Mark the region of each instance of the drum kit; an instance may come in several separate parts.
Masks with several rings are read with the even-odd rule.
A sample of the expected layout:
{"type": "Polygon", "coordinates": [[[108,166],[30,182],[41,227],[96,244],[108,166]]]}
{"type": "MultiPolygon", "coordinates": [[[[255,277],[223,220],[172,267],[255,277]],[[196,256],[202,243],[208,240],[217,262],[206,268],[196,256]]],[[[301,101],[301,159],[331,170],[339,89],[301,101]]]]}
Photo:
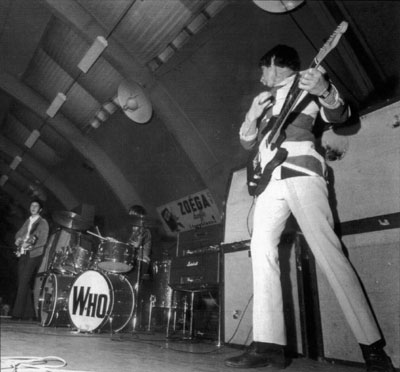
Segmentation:
{"type": "Polygon", "coordinates": [[[68,244],[54,253],[40,291],[38,305],[38,313],[42,326],[73,326],[80,332],[94,332],[108,329],[112,332],[122,331],[135,316],[137,292],[133,287],[124,274],[132,270],[138,253],[132,245],[121,242],[113,238],[102,236],[98,230],[98,234],[88,231],[87,233],[98,238],[100,242],[97,250],[92,249],[90,236],[84,233],[90,226],[89,222],[73,212],[62,211],[53,214],[54,221],[60,225],[64,231],[68,231],[68,244]]]}

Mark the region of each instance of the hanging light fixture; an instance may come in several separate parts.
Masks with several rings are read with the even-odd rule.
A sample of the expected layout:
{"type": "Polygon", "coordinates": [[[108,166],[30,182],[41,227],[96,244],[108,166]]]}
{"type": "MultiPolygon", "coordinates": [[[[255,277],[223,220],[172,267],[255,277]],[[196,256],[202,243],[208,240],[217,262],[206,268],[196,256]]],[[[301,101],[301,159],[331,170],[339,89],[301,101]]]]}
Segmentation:
{"type": "Polygon", "coordinates": [[[8,179],[8,176],[6,175],[2,175],[0,178],[0,186],[4,186],[8,179]]]}
{"type": "Polygon", "coordinates": [[[15,156],[13,160],[10,164],[9,167],[13,170],[15,170],[18,166],[21,163],[22,159],[19,155],[15,156]]]}
{"type": "Polygon", "coordinates": [[[285,13],[290,11],[296,8],[301,5],[304,1],[305,0],[253,0],[254,3],[259,7],[264,10],[268,12],[275,13],[285,13]]]}
{"type": "Polygon", "coordinates": [[[59,110],[66,100],[66,95],[62,93],[59,92],[56,96],[46,112],[47,115],[52,118],[56,115],[59,110]]]}
{"type": "Polygon", "coordinates": [[[104,50],[108,45],[108,44],[107,40],[103,37],[101,36],[97,36],[97,37],[80,62],[79,61],[78,67],[82,72],[87,73],[88,71],[100,56],[104,50]]]}
{"type": "Polygon", "coordinates": [[[152,106],[150,101],[147,97],[141,86],[137,83],[132,81],[128,81],[124,80],[118,87],[118,98],[119,104],[123,111],[125,115],[133,121],[137,123],[142,124],[147,123],[150,119],[152,115],[152,106]]]}
{"type": "Polygon", "coordinates": [[[32,148],[34,144],[35,144],[38,139],[40,135],[40,132],[38,130],[34,129],[31,133],[30,135],[24,143],[27,148],[32,148]]]}

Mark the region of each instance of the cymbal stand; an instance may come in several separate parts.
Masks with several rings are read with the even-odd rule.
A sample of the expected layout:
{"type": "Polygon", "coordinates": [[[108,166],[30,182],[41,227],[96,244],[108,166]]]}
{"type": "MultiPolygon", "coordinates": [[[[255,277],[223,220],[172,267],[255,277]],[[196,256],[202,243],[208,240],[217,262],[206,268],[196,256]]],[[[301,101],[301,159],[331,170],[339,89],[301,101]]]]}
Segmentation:
{"type": "Polygon", "coordinates": [[[156,301],[156,297],[154,295],[150,295],[150,299],[149,312],[148,324],[147,331],[151,332],[151,327],[152,311],[154,307],[156,301]]]}
{"type": "Polygon", "coordinates": [[[135,291],[135,298],[136,298],[135,302],[135,306],[132,327],[133,325],[133,330],[136,330],[138,314],[138,304],[140,289],[141,268],[141,260],[143,257],[143,247],[142,242],[139,246],[138,250],[138,254],[136,259],[137,267],[137,278],[136,283],[134,287],[135,291]]]}
{"type": "Polygon", "coordinates": [[[186,323],[187,309],[188,305],[186,296],[184,296],[183,314],[183,335],[185,335],[186,331],[186,323]]]}

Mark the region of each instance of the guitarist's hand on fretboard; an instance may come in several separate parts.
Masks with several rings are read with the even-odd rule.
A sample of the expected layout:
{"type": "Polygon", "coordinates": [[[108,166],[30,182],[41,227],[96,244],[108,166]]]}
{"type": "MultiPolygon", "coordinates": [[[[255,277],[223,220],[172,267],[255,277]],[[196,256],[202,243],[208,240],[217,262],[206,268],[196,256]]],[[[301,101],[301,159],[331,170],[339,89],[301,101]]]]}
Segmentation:
{"type": "Polygon", "coordinates": [[[301,72],[300,71],[299,88],[304,90],[313,95],[320,96],[325,93],[328,89],[330,84],[328,80],[327,80],[322,72],[315,68],[310,68],[306,70],[301,72]]]}

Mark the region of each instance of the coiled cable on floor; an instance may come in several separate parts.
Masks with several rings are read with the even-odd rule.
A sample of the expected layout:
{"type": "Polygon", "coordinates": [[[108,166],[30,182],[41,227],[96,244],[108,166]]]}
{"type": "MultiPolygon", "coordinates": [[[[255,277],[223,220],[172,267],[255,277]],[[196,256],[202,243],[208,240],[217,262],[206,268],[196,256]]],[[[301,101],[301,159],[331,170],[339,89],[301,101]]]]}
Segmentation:
{"type": "Polygon", "coordinates": [[[34,370],[40,372],[51,372],[55,371],[60,372],[91,372],[89,371],[85,371],[71,370],[59,369],[66,366],[67,362],[63,359],[59,357],[55,356],[39,357],[33,357],[31,356],[27,357],[16,356],[12,357],[1,357],[1,371],[8,372],[23,372],[30,371],[34,370]]]}

